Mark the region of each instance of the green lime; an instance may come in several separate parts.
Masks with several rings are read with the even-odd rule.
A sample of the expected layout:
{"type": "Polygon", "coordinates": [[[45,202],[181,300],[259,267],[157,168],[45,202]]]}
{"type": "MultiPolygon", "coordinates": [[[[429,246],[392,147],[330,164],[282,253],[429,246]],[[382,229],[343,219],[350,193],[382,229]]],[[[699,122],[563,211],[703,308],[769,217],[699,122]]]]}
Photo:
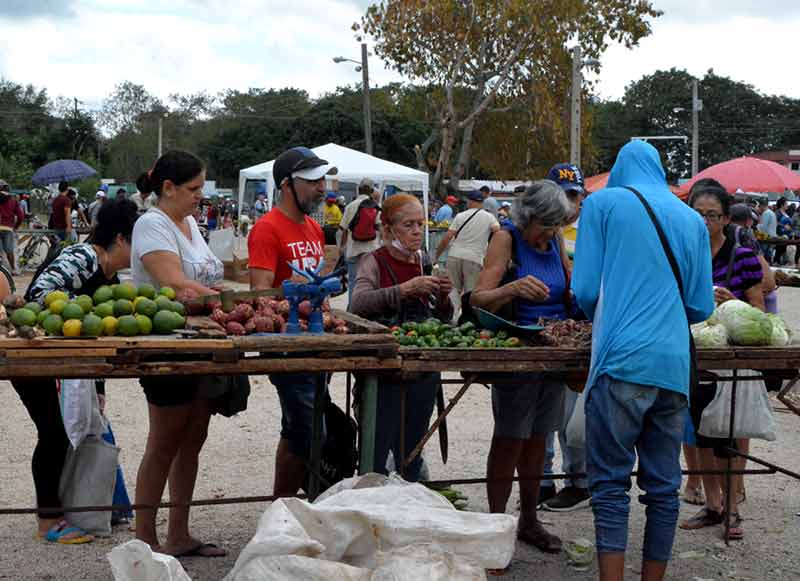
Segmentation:
{"type": "Polygon", "coordinates": [[[131,315],[133,312],[133,305],[131,301],[126,299],[119,299],[114,302],[114,315],[118,317],[125,315],[131,315]]]}
{"type": "Polygon", "coordinates": [[[169,311],[170,310],[180,315],[185,316],[186,312],[185,308],[183,304],[177,301],[172,301],[170,307],[169,311]]]}
{"type": "Polygon", "coordinates": [[[176,291],[170,287],[161,287],[159,290],[159,295],[166,296],[170,301],[175,300],[176,296],[176,291]]]}
{"type": "Polygon", "coordinates": [[[186,323],[186,318],[179,313],[173,312],[173,317],[174,323],[173,330],[177,329],[181,329],[185,327],[186,323]]]}
{"type": "Polygon", "coordinates": [[[37,321],[37,313],[27,308],[21,308],[14,311],[11,316],[11,321],[16,327],[27,326],[35,326],[37,321]]]}
{"type": "Polygon", "coordinates": [[[54,336],[58,336],[62,334],[62,329],[64,322],[63,318],[57,314],[49,314],[45,319],[42,324],[42,326],[48,335],[54,336]]]}
{"type": "Polygon", "coordinates": [[[138,296],[142,296],[151,299],[155,299],[156,295],[156,291],[153,285],[145,283],[139,286],[137,290],[138,296]]]}
{"type": "Polygon", "coordinates": [[[118,333],[123,336],[136,336],[139,332],[139,325],[137,319],[131,315],[126,315],[118,318],[118,333]]]}
{"type": "Polygon", "coordinates": [[[136,313],[152,318],[156,313],[158,311],[158,307],[156,302],[147,298],[142,298],[140,297],[137,301],[135,309],[136,313]]]}
{"type": "Polygon", "coordinates": [[[43,307],[37,302],[30,302],[26,304],[25,303],[24,309],[25,308],[32,311],[37,315],[41,313],[43,309],[43,307]]]}
{"type": "Polygon", "coordinates": [[[113,292],[115,300],[124,299],[129,301],[133,301],[138,295],[137,288],[132,284],[127,282],[119,285],[116,288],[113,292]]]}
{"type": "Polygon", "coordinates": [[[165,296],[161,295],[154,300],[157,306],[157,310],[160,311],[164,310],[171,311],[172,309],[172,303],[173,301],[165,296]]]}
{"type": "Polygon", "coordinates": [[[110,336],[116,335],[118,328],[118,321],[115,317],[111,316],[107,316],[102,319],[103,331],[103,335],[110,336]]]}
{"type": "Polygon", "coordinates": [[[139,330],[139,335],[148,335],[152,332],[153,324],[150,318],[142,314],[136,314],[135,318],[138,324],[139,330]]]}
{"type": "Polygon", "coordinates": [[[93,296],[93,300],[94,304],[99,305],[108,301],[113,300],[114,294],[110,286],[106,285],[103,285],[96,290],[93,296]]]}
{"type": "Polygon", "coordinates": [[[50,315],[51,313],[48,308],[47,310],[42,310],[37,316],[37,323],[41,325],[44,321],[46,317],[50,315]]]}
{"type": "Polygon", "coordinates": [[[94,314],[90,313],[84,317],[82,324],[81,335],[88,336],[94,337],[102,334],[103,327],[102,318],[94,314]]]}
{"type": "Polygon", "coordinates": [[[94,313],[102,319],[108,316],[114,316],[114,301],[107,301],[97,305],[94,310],[94,313]]]}
{"type": "Polygon", "coordinates": [[[79,295],[74,301],[81,306],[85,313],[90,313],[94,305],[93,299],[87,295],[79,295]]]}
{"type": "Polygon", "coordinates": [[[70,302],[62,310],[61,314],[65,321],[72,320],[83,320],[85,313],[83,307],[79,304],[75,302],[70,302]]]}
{"type": "Polygon", "coordinates": [[[172,333],[177,322],[175,316],[177,315],[171,311],[165,310],[157,312],[152,321],[153,323],[153,329],[156,334],[167,334],[172,333]]]}

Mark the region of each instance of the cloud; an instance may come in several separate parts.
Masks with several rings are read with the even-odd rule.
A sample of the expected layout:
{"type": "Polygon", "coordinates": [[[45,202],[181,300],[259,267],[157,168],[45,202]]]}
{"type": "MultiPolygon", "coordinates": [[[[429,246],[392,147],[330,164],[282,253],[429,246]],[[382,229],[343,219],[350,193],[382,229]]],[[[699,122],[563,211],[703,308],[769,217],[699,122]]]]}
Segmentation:
{"type": "Polygon", "coordinates": [[[2,0],[0,3],[0,19],[17,20],[23,20],[40,17],[51,18],[57,18],[70,17],[74,16],[74,0],[2,0]]]}
{"type": "Polygon", "coordinates": [[[665,13],[664,17],[676,22],[695,24],[718,24],[744,17],[766,17],[778,19],[800,16],[800,3],[796,0],[761,0],[757,2],[749,0],[653,0],[653,5],[665,13]]]}

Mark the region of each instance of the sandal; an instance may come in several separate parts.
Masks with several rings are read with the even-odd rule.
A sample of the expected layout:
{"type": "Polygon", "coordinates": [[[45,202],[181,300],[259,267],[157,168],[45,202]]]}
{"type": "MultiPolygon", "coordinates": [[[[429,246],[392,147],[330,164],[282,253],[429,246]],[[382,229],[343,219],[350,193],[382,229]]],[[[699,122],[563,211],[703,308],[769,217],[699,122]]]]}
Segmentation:
{"type": "Polygon", "coordinates": [[[547,553],[556,554],[561,552],[562,546],[562,542],[560,538],[549,533],[539,521],[536,521],[529,526],[519,526],[517,534],[517,538],[523,542],[530,544],[547,553]]]}
{"type": "Polygon", "coordinates": [[[172,555],[172,556],[176,558],[196,557],[215,558],[227,556],[227,552],[220,548],[215,543],[201,543],[185,551],[172,555]]]}
{"type": "Polygon", "coordinates": [[[700,487],[690,487],[687,485],[684,489],[682,496],[683,501],[689,504],[701,506],[705,505],[705,500],[703,492],[700,487]]]}
{"type": "Polygon", "coordinates": [[[37,533],[37,538],[50,542],[67,545],[85,544],[93,541],[94,537],[88,534],[80,528],[69,525],[66,520],[61,520],[50,528],[45,534],[37,533]]]}
{"type": "MultiPolygon", "coordinates": [[[[731,513],[730,517],[728,533],[728,540],[742,540],[744,536],[744,531],[741,525],[743,519],[741,517],[739,513],[731,513]]],[[[723,537],[724,535],[724,522],[723,524],[723,537]]]]}
{"type": "Polygon", "coordinates": [[[690,518],[680,523],[679,527],[684,530],[695,530],[706,527],[720,525],[725,521],[722,513],[713,510],[707,507],[703,507],[700,511],[690,518]]]}

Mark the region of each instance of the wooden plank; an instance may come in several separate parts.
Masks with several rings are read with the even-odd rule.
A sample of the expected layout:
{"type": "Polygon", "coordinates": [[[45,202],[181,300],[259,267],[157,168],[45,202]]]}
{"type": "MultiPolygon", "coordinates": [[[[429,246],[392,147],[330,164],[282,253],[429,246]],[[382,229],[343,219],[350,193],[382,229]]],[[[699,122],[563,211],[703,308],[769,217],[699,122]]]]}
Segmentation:
{"type": "Polygon", "coordinates": [[[521,361],[556,361],[588,360],[590,355],[589,349],[564,349],[544,347],[504,348],[439,348],[435,349],[408,347],[400,347],[400,354],[405,359],[432,361],[437,360],[441,361],[500,362],[512,360],[521,361]]]}
{"type": "Polygon", "coordinates": [[[589,361],[570,363],[564,360],[544,361],[519,361],[515,360],[503,361],[463,361],[403,360],[403,372],[473,372],[477,373],[486,372],[516,373],[553,372],[568,372],[588,369],[589,361]]]}
{"type": "Polygon", "coordinates": [[[108,357],[117,355],[117,350],[113,348],[87,349],[49,349],[36,348],[32,349],[8,349],[4,351],[4,356],[9,359],[51,359],[51,358],[63,360],[66,358],[97,358],[108,357]]]}
{"type": "Polygon", "coordinates": [[[314,351],[338,351],[343,349],[350,350],[354,348],[366,349],[389,346],[394,346],[396,351],[397,343],[392,335],[335,335],[331,334],[319,335],[297,335],[271,334],[269,335],[256,335],[233,337],[232,341],[234,346],[239,349],[249,351],[276,351],[281,352],[314,351]]]}

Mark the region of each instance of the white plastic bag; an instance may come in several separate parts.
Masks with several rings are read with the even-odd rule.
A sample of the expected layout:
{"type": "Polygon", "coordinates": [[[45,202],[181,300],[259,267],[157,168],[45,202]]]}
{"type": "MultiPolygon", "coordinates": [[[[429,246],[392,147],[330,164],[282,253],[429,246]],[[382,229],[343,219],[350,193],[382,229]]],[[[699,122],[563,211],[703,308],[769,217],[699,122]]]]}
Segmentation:
{"type": "Polygon", "coordinates": [[[185,571],[179,561],[173,556],[154,552],[147,544],[140,540],[131,540],[113,548],[106,556],[110,564],[115,581],[192,581],[185,571]]]}
{"type": "Polygon", "coordinates": [[[100,436],[108,429],[100,411],[94,379],[61,379],[60,384],[60,406],[65,430],[73,449],[77,448],[88,434],[100,436]]]}
{"type": "MultiPolygon", "coordinates": [[[[112,505],[119,452],[118,448],[95,436],[87,436],[77,449],[69,449],[62,472],[59,488],[59,495],[65,507],[76,506],[91,506],[112,505]]],[[[67,520],[73,525],[77,526],[91,534],[99,536],[111,536],[111,511],[107,512],[84,512],[66,513],[67,520]]]]}
{"type": "MultiPolygon", "coordinates": [[[[746,380],[747,376],[757,374],[749,370],[741,372],[740,376],[746,379],[737,381],[736,402],[736,409],[733,434],[733,438],[751,438],[772,441],[776,439],[776,423],[764,383],[760,380],[746,380]]],[[[730,433],[730,413],[733,384],[729,381],[718,383],[715,397],[703,412],[698,432],[705,437],[728,438],[730,433]]]]}
{"type": "Polygon", "coordinates": [[[567,424],[565,436],[566,436],[567,446],[572,447],[581,448],[585,447],[585,391],[579,394],[576,400],[573,412],[567,424]]]}

